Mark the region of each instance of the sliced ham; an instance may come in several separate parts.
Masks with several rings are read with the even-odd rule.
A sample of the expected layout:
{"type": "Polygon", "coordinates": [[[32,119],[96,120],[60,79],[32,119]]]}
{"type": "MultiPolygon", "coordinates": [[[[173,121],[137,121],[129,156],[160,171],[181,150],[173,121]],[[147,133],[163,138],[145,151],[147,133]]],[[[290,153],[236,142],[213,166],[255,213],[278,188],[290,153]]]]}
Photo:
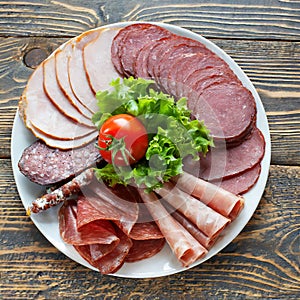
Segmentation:
{"type": "Polygon", "coordinates": [[[111,55],[110,51],[113,38],[115,37],[119,29],[111,28],[100,32],[99,36],[89,43],[83,47],[83,51],[84,65],[89,82],[92,89],[94,93],[101,90],[106,90],[110,88],[110,82],[120,76],[114,67],[111,60],[111,55]]]}
{"type": "Polygon", "coordinates": [[[183,266],[188,266],[205,255],[207,251],[188,231],[173,218],[163,206],[158,199],[154,193],[146,193],[142,190],[140,190],[140,194],[148,209],[159,228],[163,234],[171,249],[183,266]]]}
{"type": "Polygon", "coordinates": [[[48,97],[59,111],[73,121],[91,128],[96,128],[92,121],[80,113],[76,107],[70,102],[61,89],[58,83],[56,75],[56,70],[55,57],[51,56],[46,60],[44,62],[43,74],[44,78],[44,88],[45,92],[48,97]]]}
{"type": "Polygon", "coordinates": [[[206,235],[210,238],[214,239],[230,222],[230,220],[209,207],[197,199],[193,197],[182,191],[170,183],[165,183],[163,187],[155,191],[160,195],[160,196],[177,210],[183,214],[186,218],[190,220],[206,235]]]}
{"type": "Polygon", "coordinates": [[[85,106],[79,101],[73,92],[70,84],[68,70],[68,62],[72,52],[72,43],[70,40],[62,49],[58,49],[55,54],[56,70],[56,75],[58,83],[61,89],[70,102],[74,105],[81,114],[90,119],[92,117],[93,113],[85,106]]]}
{"type": "MultiPolygon", "coordinates": [[[[93,31],[89,31],[81,35],[74,40],[72,46],[73,46],[71,55],[69,59],[68,66],[68,73],[71,87],[78,100],[87,108],[94,113],[98,110],[95,94],[92,90],[85,72],[83,57],[83,49],[85,46],[96,38],[97,38],[101,31],[99,30],[95,30],[93,31]]],[[[101,55],[101,51],[99,54],[101,55]]]]}
{"type": "Polygon", "coordinates": [[[141,240],[132,240],[133,245],[132,246],[128,254],[125,259],[126,262],[135,262],[144,259],[149,258],[160,252],[163,247],[165,244],[165,240],[166,239],[162,238],[161,239],[147,240],[139,241],[141,240]]]}
{"type": "Polygon", "coordinates": [[[231,220],[235,219],[242,209],[244,205],[244,198],[241,196],[233,194],[223,189],[218,186],[198,178],[185,172],[178,177],[176,181],[176,186],[187,193],[192,195],[211,208],[226,217],[230,218],[231,220]]]}
{"type": "MultiPolygon", "coordinates": [[[[68,141],[84,137],[96,132],[95,129],[84,126],[72,121],[63,114],[57,110],[45,93],[43,86],[43,63],[34,72],[28,81],[27,86],[21,97],[21,101],[19,102],[20,114],[28,128],[32,130],[35,135],[43,140],[48,144],[45,135],[52,139],[63,140],[68,140],[68,141]]],[[[95,135],[91,135],[90,141],[96,137],[95,135]]]]}

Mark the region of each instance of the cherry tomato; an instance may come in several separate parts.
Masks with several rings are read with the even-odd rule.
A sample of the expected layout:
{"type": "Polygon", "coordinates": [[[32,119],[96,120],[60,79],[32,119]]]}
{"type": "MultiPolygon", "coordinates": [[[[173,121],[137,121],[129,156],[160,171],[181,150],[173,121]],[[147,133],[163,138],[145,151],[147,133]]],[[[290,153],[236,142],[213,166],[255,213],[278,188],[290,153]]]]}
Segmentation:
{"type": "Polygon", "coordinates": [[[98,144],[100,149],[100,153],[103,159],[109,163],[114,164],[117,166],[124,166],[134,164],[144,156],[148,147],[148,138],[146,130],[143,124],[134,116],[126,114],[120,114],[111,117],[104,122],[99,133],[98,144]]]}

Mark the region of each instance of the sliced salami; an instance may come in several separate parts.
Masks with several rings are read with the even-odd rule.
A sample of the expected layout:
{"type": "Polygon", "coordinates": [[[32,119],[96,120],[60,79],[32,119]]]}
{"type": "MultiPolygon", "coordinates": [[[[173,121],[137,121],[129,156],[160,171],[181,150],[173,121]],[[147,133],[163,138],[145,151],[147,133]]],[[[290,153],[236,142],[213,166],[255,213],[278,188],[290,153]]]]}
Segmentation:
{"type": "Polygon", "coordinates": [[[149,258],[160,252],[165,244],[165,239],[163,238],[159,238],[161,239],[149,240],[142,240],[144,241],[136,240],[132,240],[133,244],[128,254],[125,259],[126,262],[135,262],[144,259],[149,258]]]}
{"type": "Polygon", "coordinates": [[[99,152],[95,146],[94,142],[80,148],[68,150],[62,150],[47,146],[42,140],[38,140],[24,150],[18,164],[19,170],[31,181],[41,185],[49,185],[56,184],[69,179],[80,173],[87,168],[94,166],[99,157],[99,152]]]}

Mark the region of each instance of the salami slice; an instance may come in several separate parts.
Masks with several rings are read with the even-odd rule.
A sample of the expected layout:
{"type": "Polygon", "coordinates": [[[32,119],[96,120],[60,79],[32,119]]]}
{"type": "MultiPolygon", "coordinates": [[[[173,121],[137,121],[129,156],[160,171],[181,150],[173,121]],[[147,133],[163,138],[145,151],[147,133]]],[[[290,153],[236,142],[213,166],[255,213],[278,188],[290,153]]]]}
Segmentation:
{"type": "Polygon", "coordinates": [[[186,218],[190,220],[206,235],[210,238],[214,239],[230,222],[230,220],[212,209],[197,199],[180,190],[176,187],[170,183],[165,183],[163,187],[156,191],[159,195],[177,210],[181,212],[186,218]]]}
{"type": "Polygon", "coordinates": [[[183,266],[188,266],[197,260],[205,255],[207,251],[189,232],[172,217],[159,201],[154,193],[145,193],[142,189],[140,192],[141,196],[153,218],[157,224],[160,229],[173,252],[176,256],[183,266]]]}
{"type": "Polygon", "coordinates": [[[71,150],[62,150],[47,146],[42,140],[38,140],[24,150],[18,164],[19,170],[31,181],[41,185],[49,185],[56,184],[69,179],[80,173],[85,169],[94,166],[99,157],[99,153],[93,142],[83,147],[71,150]]]}
{"type": "Polygon", "coordinates": [[[126,262],[135,262],[144,259],[149,258],[160,252],[164,245],[165,245],[165,241],[164,237],[159,239],[151,240],[146,240],[140,241],[136,240],[132,240],[133,244],[128,254],[125,259],[126,262]]]}

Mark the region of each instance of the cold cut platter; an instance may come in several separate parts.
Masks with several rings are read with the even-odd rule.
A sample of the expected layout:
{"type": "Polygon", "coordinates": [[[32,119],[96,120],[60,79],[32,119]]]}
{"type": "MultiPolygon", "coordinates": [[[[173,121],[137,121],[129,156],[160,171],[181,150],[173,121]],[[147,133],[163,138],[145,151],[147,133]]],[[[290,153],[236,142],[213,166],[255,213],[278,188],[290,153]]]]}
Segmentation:
{"type": "Polygon", "coordinates": [[[270,166],[270,137],[266,115],[259,96],[250,80],[235,62],[221,49],[203,37],[192,32],[170,24],[125,22],[94,29],[70,40],[57,49],[35,70],[22,94],[13,127],[11,149],[14,176],[21,199],[27,213],[40,231],[57,249],[75,261],[95,271],[122,277],[141,278],[165,276],[186,270],[202,263],[222,250],[240,233],[255,211],[264,191],[270,166]],[[122,121],[122,125],[113,133],[112,126],[122,121]],[[135,133],[135,141],[128,138],[135,133]]]}

